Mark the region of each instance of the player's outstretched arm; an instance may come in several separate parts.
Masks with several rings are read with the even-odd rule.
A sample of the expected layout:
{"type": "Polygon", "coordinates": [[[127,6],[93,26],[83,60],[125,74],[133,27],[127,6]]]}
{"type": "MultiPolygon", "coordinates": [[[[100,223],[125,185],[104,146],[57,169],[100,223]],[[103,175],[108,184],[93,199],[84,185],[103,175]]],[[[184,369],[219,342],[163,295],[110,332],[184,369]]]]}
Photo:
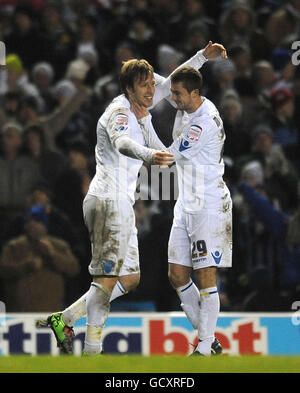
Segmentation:
{"type": "Polygon", "coordinates": [[[175,71],[183,66],[189,66],[198,69],[202,67],[205,62],[218,56],[225,58],[227,58],[227,54],[226,50],[223,45],[209,41],[208,45],[204,49],[200,50],[193,56],[174,70],[167,78],[165,78],[155,73],[156,89],[153,101],[153,107],[159,102],[163,99],[167,99],[172,105],[176,107],[172,101],[170,92],[171,84],[171,76],[175,71]]]}
{"type": "Polygon", "coordinates": [[[145,147],[134,141],[129,137],[124,135],[116,139],[115,144],[116,148],[120,153],[132,158],[138,159],[150,164],[153,164],[162,166],[166,166],[170,165],[174,162],[174,158],[173,154],[163,150],[159,151],[145,147]]]}

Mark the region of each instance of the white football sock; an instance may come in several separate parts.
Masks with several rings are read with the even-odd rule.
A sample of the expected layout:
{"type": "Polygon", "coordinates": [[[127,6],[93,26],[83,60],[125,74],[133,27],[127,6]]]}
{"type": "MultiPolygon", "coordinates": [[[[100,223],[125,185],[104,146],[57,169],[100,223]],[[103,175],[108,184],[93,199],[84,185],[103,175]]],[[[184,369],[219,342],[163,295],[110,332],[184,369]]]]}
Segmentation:
{"type": "Polygon", "coordinates": [[[194,328],[198,329],[199,324],[200,310],[200,296],[199,291],[197,287],[191,279],[189,283],[181,287],[176,288],[177,293],[181,301],[181,306],[188,318],[194,328]]]}
{"type": "Polygon", "coordinates": [[[211,352],[211,345],[215,339],[215,331],[219,314],[220,306],[219,296],[218,292],[217,287],[209,287],[211,288],[200,289],[200,315],[198,333],[198,337],[200,341],[196,349],[203,355],[210,356],[211,352]]]}
{"type": "Polygon", "coordinates": [[[88,354],[94,354],[101,353],[102,346],[101,341],[101,337],[103,328],[107,319],[110,307],[110,302],[109,302],[111,293],[106,287],[100,284],[93,282],[87,296],[86,302],[87,316],[87,324],[85,340],[84,351],[88,354]]]}
{"type": "MultiPolygon", "coordinates": [[[[74,325],[78,320],[86,315],[86,299],[89,291],[88,291],[71,305],[65,309],[62,313],[62,317],[65,324],[69,326],[74,326],[74,325]]],[[[110,299],[110,302],[121,296],[122,296],[128,293],[128,292],[119,280],[118,280],[112,291],[110,299]]]]}
{"type": "Polygon", "coordinates": [[[62,313],[62,317],[65,324],[69,326],[73,326],[78,320],[86,315],[86,301],[89,290],[87,292],[71,305],[65,309],[62,313]]]}
{"type": "Polygon", "coordinates": [[[115,285],[112,291],[110,299],[110,302],[121,296],[122,296],[128,293],[128,291],[126,289],[119,280],[118,280],[115,285]]]}

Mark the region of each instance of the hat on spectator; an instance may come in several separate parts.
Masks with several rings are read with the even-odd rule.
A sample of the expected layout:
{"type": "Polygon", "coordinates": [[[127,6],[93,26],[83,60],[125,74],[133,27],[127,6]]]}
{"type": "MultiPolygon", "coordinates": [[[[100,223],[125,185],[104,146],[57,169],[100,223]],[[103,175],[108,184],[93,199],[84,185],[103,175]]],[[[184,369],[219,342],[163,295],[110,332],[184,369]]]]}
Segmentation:
{"type": "Polygon", "coordinates": [[[262,166],[260,162],[258,161],[250,161],[243,167],[241,173],[242,181],[249,181],[251,178],[257,184],[263,184],[264,178],[264,174],[262,166]]]}
{"type": "Polygon", "coordinates": [[[283,69],[291,60],[291,54],[289,50],[281,48],[277,49],[275,49],[272,53],[272,58],[271,60],[274,67],[274,69],[278,71],[283,69]]]}
{"type": "Polygon", "coordinates": [[[275,109],[281,108],[280,107],[293,98],[293,96],[291,92],[287,89],[283,88],[279,88],[277,89],[272,91],[270,95],[270,99],[273,107],[275,109]]]}
{"type": "Polygon", "coordinates": [[[32,206],[29,210],[25,220],[26,221],[34,220],[35,221],[40,222],[48,228],[49,218],[46,208],[43,206],[32,206]]]}
{"type": "Polygon", "coordinates": [[[51,80],[52,82],[54,75],[54,71],[52,65],[47,62],[40,62],[35,64],[32,70],[32,76],[35,77],[37,73],[38,73],[41,71],[47,75],[50,81],[51,80]]]}
{"type": "Polygon", "coordinates": [[[84,80],[89,69],[89,65],[82,59],[77,59],[69,63],[68,68],[66,74],[66,78],[73,78],[78,79],[83,81],[84,80]]]}
{"type": "Polygon", "coordinates": [[[23,66],[22,62],[20,58],[17,54],[11,54],[6,57],[6,68],[9,70],[14,72],[19,75],[23,72],[23,66]]]}
{"type": "Polygon", "coordinates": [[[268,124],[261,123],[254,127],[252,131],[252,135],[253,139],[254,139],[258,138],[256,137],[263,133],[268,135],[272,138],[273,137],[273,133],[271,129],[268,124]]]}
{"type": "Polygon", "coordinates": [[[63,97],[67,99],[71,98],[76,92],[77,90],[75,86],[72,81],[65,79],[58,82],[57,83],[54,87],[53,91],[56,97],[63,97]]]}
{"type": "Polygon", "coordinates": [[[4,134],[7,130],[12,129],[14,129],[18,131],[21,136],[23,132],[23,128],[19,123],[12,121],[10,121],[6,123],[2,126],[2,134],[4,134]]]}
{"type": "Polygon", "coordinates": [[[32,5],[32,4],[25,2],[20,2],[20,3],[16,5],[14,12],[15,15],[18,14],[26,15],[28,18],[32,19],[36,16],[34,8],[32,5]]]}

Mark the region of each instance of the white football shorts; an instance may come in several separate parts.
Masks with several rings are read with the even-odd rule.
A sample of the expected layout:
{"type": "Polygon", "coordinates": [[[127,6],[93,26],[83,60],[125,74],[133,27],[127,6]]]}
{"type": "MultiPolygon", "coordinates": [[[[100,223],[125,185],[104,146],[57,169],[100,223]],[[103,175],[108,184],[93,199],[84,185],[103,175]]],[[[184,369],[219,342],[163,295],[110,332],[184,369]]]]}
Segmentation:
{"type": "Polygon", "coordinates": [[[90,242],[91,240],[92,258],[89,267],[89,273],[94,276],[119,276],[136,273],[140,273],[137,234],[137,230],[135,226],[135,216],[133,208],[129,201],[125,199],[119,200],[115,200],[101,199],[91,195],[87,195],[83,202],[83,210],[84,220],[89,232],[90,242]]]}
{"type": "Polygon", "coordinates": [[[218,268],[222,267],[227,268],[232,266],[232,205],[231,200],[221,209],[212,210],[204,209],[196,213],[186,213],[178,200],[174,209],[174,217],[168,245],[168,262],[191,267],[195,270],[213,266],[218,268]]]}

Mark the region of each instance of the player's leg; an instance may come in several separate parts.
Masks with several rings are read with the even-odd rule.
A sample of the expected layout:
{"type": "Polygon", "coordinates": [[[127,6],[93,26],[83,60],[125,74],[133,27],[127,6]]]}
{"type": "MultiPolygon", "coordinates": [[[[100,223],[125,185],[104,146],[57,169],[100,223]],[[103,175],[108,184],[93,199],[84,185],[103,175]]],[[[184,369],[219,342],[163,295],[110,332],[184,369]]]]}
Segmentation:
{"type": "MultiPolygon", "coordinates": [[[[72,328],[78,320],[86,315],[86,301],[89,290],[78,299],[64,310],[60,312],[55,313],[55,315],[61,315],[62,320],[64,324],[72,328]]],[[[138,285],[140,281],[140,273],[134,273],[119,277],[111,293],[110,302],[130,292],[135,289],[138,285]]]]}
{"type": "Polygon", "coordinates": [[[93,281],[87,295],[86,304],[87,317],[86,318],[86,332],[84,346],[84,353],[89,355],[96,354],[100,354],[102,350],[102,332],[108,316],[110,308],[110,298],[112,290],[118,278],[117,276],[108,277],[106,276],[94,276],[93,281]]]}
{"type": "Polygon", "coordinates": [[[202,210],[199,214],[193,215],[189,215],[187,227],[191,242],[191,257],[194,273],[194,279],[200,294],[200,309],[198,331],[199,342],[194,353],[209,356],[211,352],[212,345],[216,347],[214,351],[218,351],[219,344],[215,337],[215,332],[220,309],[220,303],[217,285],[217,280],[216,276],[217,268],[231,266],[231,212],[223,213],[219,211],[202,210]]]}
{"type": "Polygon", "coordinates": [[[168,247],[169,277],[170,282],[176,291],[181,303],[181,307],[186,314],[193,327],[196,329],[198,328],[199,314],[199,308],[200,296],[197,287],[191,279],[192,268],[191,259],[190,240],[187,232],[185,228],[184,215],[175,208],[174,219],[170,235],[168,247]]]}
{"type": "MultiPolygon", "coordinates": [[[[139,254],[138,250],[137,231],[133,225],[124,264],[123,261],[119,261],[121,268],[119,277],[111,293],[110,302],[122,296],[135,289],[139,285],[140,280],[139,254]]],[[[78,320],[86,315],[86,302],[89,291],[87,292],[63,311],[52,314],[49,318],[52,318],[56,325],[59,320],[59,325],[58,329],[62,332],[64,328],[71,329],[78,320]]],[[[43,324],[47,324],[46,320],[43,324]]]]}
{"type": "Polygon", "coordinates": [[[199,269],[194,271],[194,278],[198,288],[199,288],[200,299],[200,303],[198,333],[199,342],[195,350],[195,354],[197,353],[208,356],[211,354],[211,347],[215,340],[215,333],[220,307],[219,296],[216,281],[216,267],[206,267],[208,268],[199,269]]]}
{"type": "Polygon", "coordinates": [[[102,348],[101,339],[103,329],[110,310],[110,301],[111,293],[118,279],[122,264],[125,259],[131,234],[132,227],[134,224],[134,213],[131,205],[125,200],[99,200],[95,197],[92,201],[91,208],[84,208],[85,217],[85,221],[89,229],[92,246],[92,258],[89,268],[90,275],[93,275],[93,281],[86,300],[87,318],[87,325],[84,349],[85,354],[94,354],[101,353],[102,348]]]}

